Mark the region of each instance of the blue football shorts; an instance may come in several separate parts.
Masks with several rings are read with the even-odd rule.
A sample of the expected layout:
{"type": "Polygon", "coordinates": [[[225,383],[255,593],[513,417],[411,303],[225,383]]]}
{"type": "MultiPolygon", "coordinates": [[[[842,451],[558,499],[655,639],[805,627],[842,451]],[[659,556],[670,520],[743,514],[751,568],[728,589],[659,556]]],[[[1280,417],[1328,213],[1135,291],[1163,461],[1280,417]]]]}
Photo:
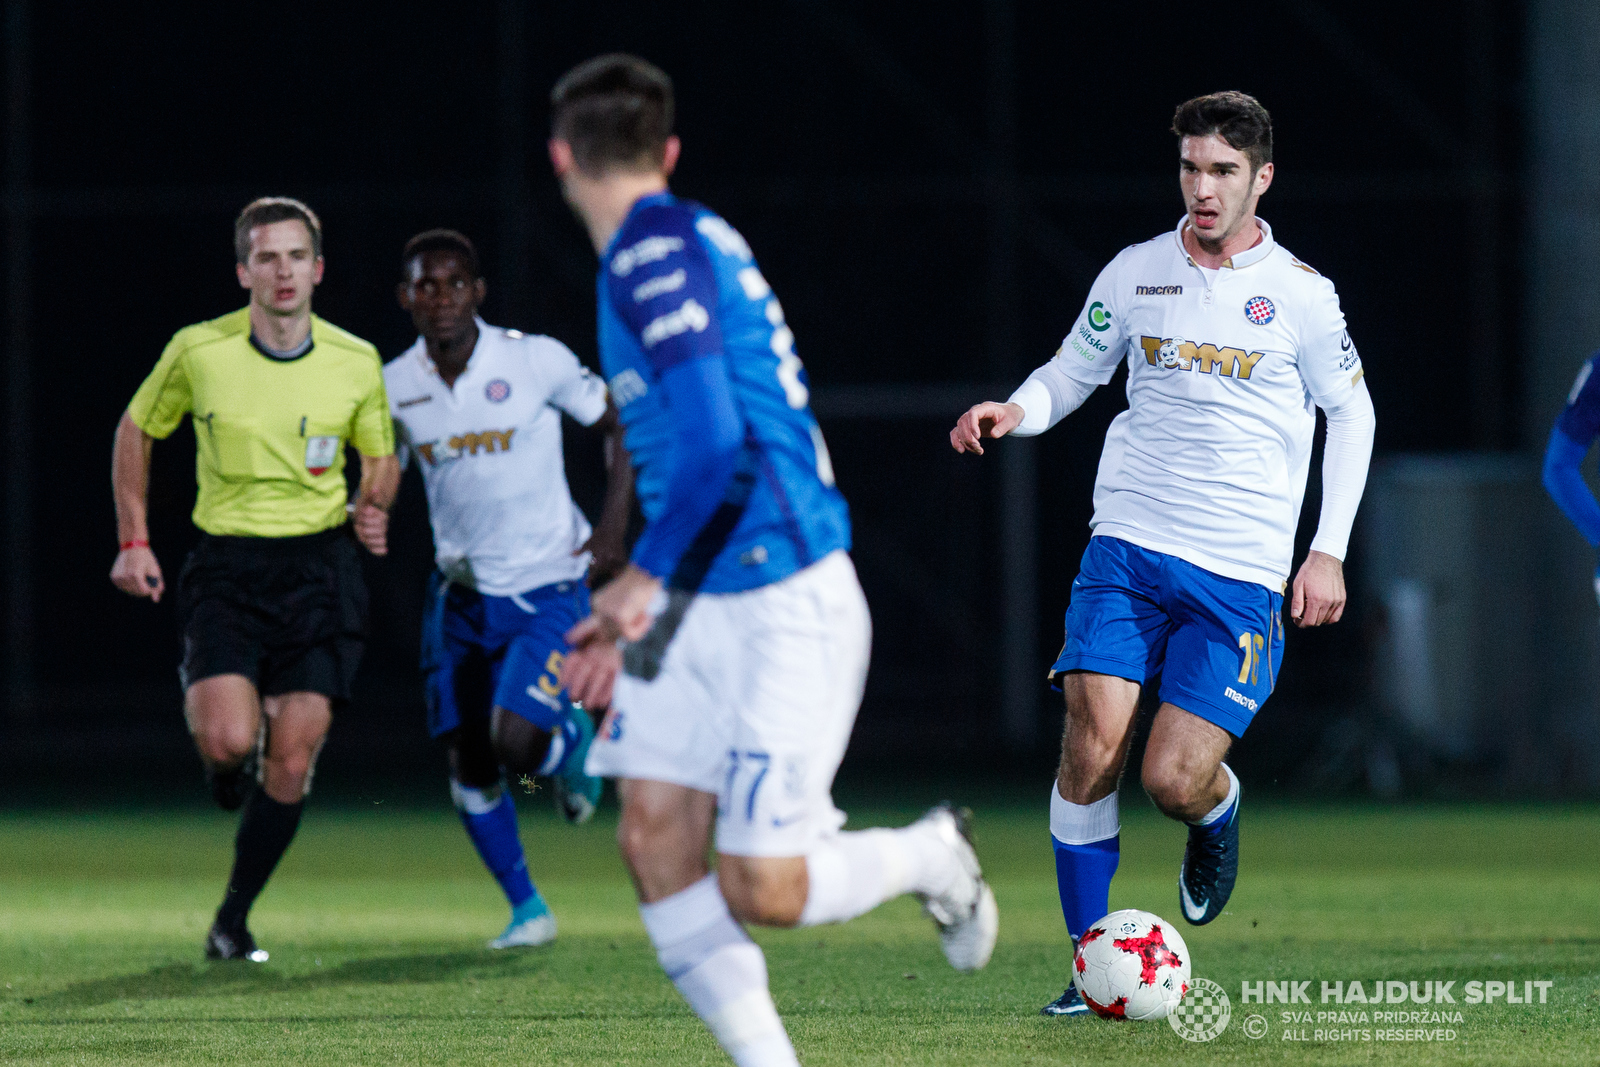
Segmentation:
{"type": "Polygon", "coordinates": [[[429,733],[434,738],[457,728],[466,717],[487,718],[492,707],[502,706],[547,731],[561,722],[571,709],[559,679],[564,657],[570,649],[563,635],[590,612],[588,589],[581,581],[558,582],[511,596],[490,596],[450,582],[436,572],[430,580],[422,634],[422,667],[425,677],[429,733]]]}
{"type": "Polygon", "coordinates": [[[1283,653],[1282,596],[1257,583],[1223,577],[1177,557],[1144,548],[1110,536],[1092,537],[1073,585],[1065,621],[1066,641],[1049,677],[1057,689],[1063,672],[1080,670],[1120,677],[1143,684],[1160,674],[1160,699],[1217,725],[1235,737],[1241,737],[1274,688],[1283,653]]]}

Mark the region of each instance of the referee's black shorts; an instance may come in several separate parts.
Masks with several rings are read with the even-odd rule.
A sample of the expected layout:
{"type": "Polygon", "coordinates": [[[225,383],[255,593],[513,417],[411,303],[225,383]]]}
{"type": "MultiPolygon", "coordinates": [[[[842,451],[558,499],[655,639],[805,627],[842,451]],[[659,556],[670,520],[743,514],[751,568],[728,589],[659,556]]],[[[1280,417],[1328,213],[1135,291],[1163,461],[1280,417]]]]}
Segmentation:
{"type": "Polygon", "coordinates": [[[178,607],[183,645],[180,679],[185,689],[199,680],[224,673],[248,676],[263,696],[305,691],[324,694],[336,702],[348,701],[366,637],[368,597],[355,544],[348,529],[341,526],[303,537],[267,538],[204,535],[183,565],[178,588],[178,607]]]}

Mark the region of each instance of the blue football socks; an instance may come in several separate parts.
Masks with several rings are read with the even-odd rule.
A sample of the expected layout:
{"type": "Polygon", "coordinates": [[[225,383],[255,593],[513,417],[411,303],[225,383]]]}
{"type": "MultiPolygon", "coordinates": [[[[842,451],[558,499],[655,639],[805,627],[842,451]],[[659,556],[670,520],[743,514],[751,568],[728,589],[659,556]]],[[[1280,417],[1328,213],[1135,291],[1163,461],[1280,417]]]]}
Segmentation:
{"type": "Polygon", "coordinates": [[[499,785],[483,789],[465,786],[451,779],[451,794],[465,828],[480,856],[503,890],[514,911],[532,899],[543,905],[529,876],[523,849],[518,833],[515,809],[510,795],[499,785]]]}
{"type": "Polygon", "coordinates": [[[1052,835],[1060,904],[1069,933],[1076,941],[1091,924],[1109,912],[1109,888],[1120,859],[1120,836],[1084,845],[1074,845],[1063,843],[1052,835]]]}
{"type": "Polygon", "coordinates": [[[1109,888],[1120,858],[1120,828],[1116,793],[1087,805],[1073,804],[1062,798],[1057,787],[1053,785],[1051,793],[1051,836],[1055,859],[1059,897],[1065,922],[1071,937],[1076,941],[1094,921],[1109,913],[1109,888]]]}

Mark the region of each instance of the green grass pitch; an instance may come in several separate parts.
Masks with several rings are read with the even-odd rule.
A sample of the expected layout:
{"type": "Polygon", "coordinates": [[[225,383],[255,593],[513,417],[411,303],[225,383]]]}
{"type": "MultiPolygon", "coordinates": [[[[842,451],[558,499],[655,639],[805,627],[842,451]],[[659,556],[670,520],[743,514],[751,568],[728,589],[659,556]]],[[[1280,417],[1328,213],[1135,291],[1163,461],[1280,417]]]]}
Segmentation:
{"type": "MultiPolygon", "coordinates": [[[[657,969],[614,850],[609,812],[579,830],[557,823],[540,798],[522,803],[530,863],[562,926],[554,946],[494,955],[482,946],[504,923],[504,905],[447,808],[313,801],[298,840],[257,908],[252,929],[273,957],[265,966],[203,963],[199,947],[230,856],[233,818],[196,809],[0,812],[0,1062],[26,1064],[716,1064],[727,1062],[657,969]]],[[[1180,926],[1193,953],[1195,975],[1218,981],[1233,1000],[1233,1024],[1209,1045],[1186,1043],[1167,1025],[1048,1020],[1035,1014],[1066,982],[1069,957],[1056,899],[1043,807],[1009,799],[978,805],[979,847],[1001,902],[1001,940],[989,969],[971,977],[951,973],[915,903],[901,900],[844,927],[756,933],[768,956],[774,996],[806,1064],[1594,1063],[1600,1054],[1600,811],[1592,806],[1306,807],[1257,802],[1244,808],[1241,881],[1226,915],[1205,929],[1180,926]],[[1461,1005],[1454,1042],[1396,1043],[1316,1041],[1317,1023],[1283,1023],[1283,1005],[1241,1005],[1240,982],[1289,979],[1322,981],[1455,980],[1458,998],[1467,980],[1554,980],[1547,1005],[1461,1005]],[[1254,1012],[1270,1023],[1264,1038],[1246,1037],[1243,1021],[1254,1012]]],[[[1126,805],[1122,863],[1111,903],[1178,918],[1174,880],[1183,834],[1139,802],[1126,805]]],[[[905,821],[918,809],[878,806],[853,813],[852,826],[905,821]]]]}

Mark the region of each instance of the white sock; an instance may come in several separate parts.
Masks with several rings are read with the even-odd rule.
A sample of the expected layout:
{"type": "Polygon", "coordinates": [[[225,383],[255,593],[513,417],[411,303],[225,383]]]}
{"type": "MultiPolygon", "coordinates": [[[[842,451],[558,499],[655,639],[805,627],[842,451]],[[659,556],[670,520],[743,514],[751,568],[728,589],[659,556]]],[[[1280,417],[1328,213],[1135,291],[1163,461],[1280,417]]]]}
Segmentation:
{"type": "Polygon", "coordinates": [[[802,927],[847,921],[909,891],[935,897],[949,890],[962,871],[948,845],[916,824],[898,829],[878,829],[836,834],[822,840],[806,856],[809,890],[799,923],[802,927]]]}
{"type": "Polygon", "coordinates": [[[490,813],[499,807],[503,799],[503,791],[501,783],[482,788],[465,786],[453,777],[449,782],[452,801],[457,810],[469,815],[482,815],[490,813]]]}
{"type": "Polygon", "coordinates": [[[1214,808],[1199,820],[1191,824],[1202,827],[1210,825],[1222,818],[1238,799],[1240,792],[1240,784],[1235,774],[1224,762],[1220,768],[1226,773],[1229,780],[1229,789],[1223,800],[1214,808]]]}
{"type": "Polygon", "coordinates": [[[546,755],[540,766],[535,773],[542,776],[553,775],[560,767],[566,755],[566,739],[559,723],[551,731],[546,755]]]}
{"type": "Polygon", "coordinates": [[[1115,790],[1106,797],[1086,805],[1075,804],[1063,798],[1058,782],[1052,785],[1050,805],[1050,827],[1053,838],[1065,845],[1086,845],[1116,837],[1120,830],[1118,794],[1115,790]]]}
{"type": "Polygon", "coordinates": [[[770,996],[764,955],[730,914],[713,873],[690,886],[658,902],[640,905],[640,913],[664,971],[738,1067],[799,1067],[797,1058],[770,996]]]}

